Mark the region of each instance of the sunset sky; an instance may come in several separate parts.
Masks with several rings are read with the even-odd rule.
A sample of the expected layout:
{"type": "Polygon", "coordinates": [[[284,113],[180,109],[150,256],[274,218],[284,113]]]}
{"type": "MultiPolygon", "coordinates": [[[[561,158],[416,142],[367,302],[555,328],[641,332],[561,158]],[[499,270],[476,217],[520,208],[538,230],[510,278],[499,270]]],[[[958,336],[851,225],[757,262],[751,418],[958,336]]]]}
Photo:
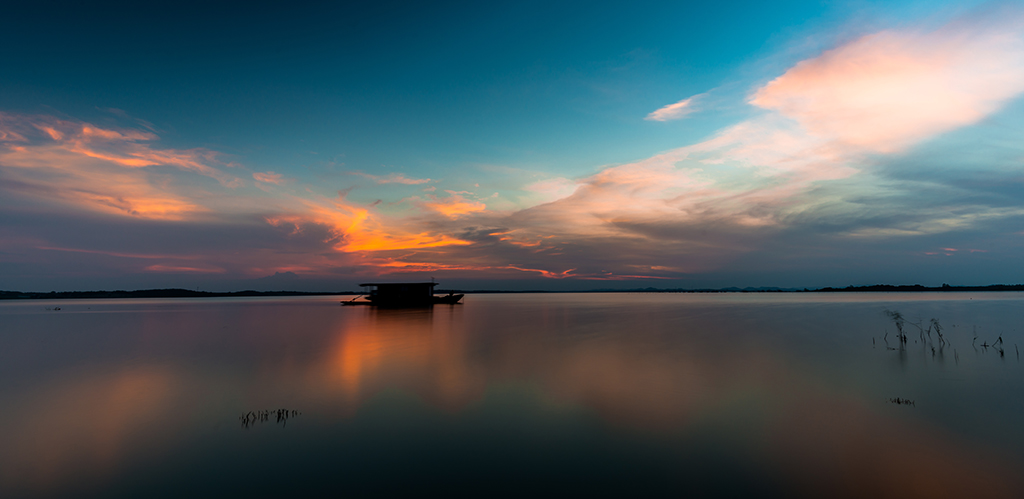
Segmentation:
{"type": "Polygon", "coordinates": [[[23,2],[0,15],[0,289],[34,291],[181,287],[217,291],[248,289],[348,290],[365,281],[439,280],[443,287],[506,289],[686,288],[744,286],[816,287],[873,284],[969,285],[1024,282],[1024,3],[923,1],[521,2],[422,3],[138,4],[23,2]]]}

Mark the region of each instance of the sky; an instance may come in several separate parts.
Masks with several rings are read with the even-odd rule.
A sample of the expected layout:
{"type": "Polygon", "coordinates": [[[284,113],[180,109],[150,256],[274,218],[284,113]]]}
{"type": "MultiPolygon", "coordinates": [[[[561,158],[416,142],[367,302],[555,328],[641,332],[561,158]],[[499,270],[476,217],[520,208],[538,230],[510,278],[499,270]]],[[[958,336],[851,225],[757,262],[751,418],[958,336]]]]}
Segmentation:
{"type": "Polygon", "coordinates": [[[872,284],[977,285],[1024,281],[1024,2],[804,1],[688,2],[246,3],[177,2],[172,4],[32,2],[6,7],[0,24],[0,289],[32,291],[184,287],[205,290],[351,290],[361,282],[438,280],[444,288],[524,290],[839,286],[872,284]]]}

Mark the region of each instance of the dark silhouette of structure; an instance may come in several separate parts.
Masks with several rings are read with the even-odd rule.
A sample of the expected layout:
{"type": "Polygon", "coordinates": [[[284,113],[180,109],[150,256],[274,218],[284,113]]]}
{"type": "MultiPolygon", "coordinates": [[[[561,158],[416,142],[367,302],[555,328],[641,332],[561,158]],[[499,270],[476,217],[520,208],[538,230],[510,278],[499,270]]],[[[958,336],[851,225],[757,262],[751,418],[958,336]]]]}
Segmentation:
{"type": "Polygon", "coordinates": [[[352,300],[342,302],[343,305],[349,305],[366,304],[384,307],[407,307],[430,306],[436,304],[457,304],[465,295],[451,292],[444,296],[434,296],[433,288],[439,284],[435,282],[413,282],[411,283],[368,283],[360,284],[361,287],[370,288],[368,294],[364,297],[365,301],[358,301],[358,297],[352,300]]]}

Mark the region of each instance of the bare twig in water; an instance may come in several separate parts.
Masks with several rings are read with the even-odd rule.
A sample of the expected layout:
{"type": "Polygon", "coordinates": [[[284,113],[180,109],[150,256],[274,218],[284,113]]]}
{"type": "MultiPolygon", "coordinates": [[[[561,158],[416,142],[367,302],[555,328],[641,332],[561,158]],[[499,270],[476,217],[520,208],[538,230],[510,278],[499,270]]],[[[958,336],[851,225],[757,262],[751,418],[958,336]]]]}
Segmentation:
{"type": "Polygon", "coordinates": [[[893,311],[885,310],[884,312],[889,318],[893,320],[894,324],[897,329],[899,341],[904,345],[907,341],[907,337],[904,330],[905,320],[902,314],[898,311],[893,311]]]}
{"type": "Polygon", "coordinates": [[[898,397],[896,398],[890,398],[888,402],[898,405],[905,405],[916,406],[915,401],[898,397]]]}
{"type": "Polygon", "coordinates": [[[942,334],[942,329],[940,324],[938,320],[933,318],[931,321],[931,325],[929,330],[934,329],[939,339],[940,344],[940,348],[946,345],[947,343],[945,339],[942,334]]]}
{"type": "Polygon", "coordinates": [[[276,422],[281,424],[286,427],[288,418],[303,414],[296,410],[281,409],[273,410],[251,411],[239,417],[242,428],[248,429],[258,423],[269,421],[271,415],[276,416],[276,422]]]}

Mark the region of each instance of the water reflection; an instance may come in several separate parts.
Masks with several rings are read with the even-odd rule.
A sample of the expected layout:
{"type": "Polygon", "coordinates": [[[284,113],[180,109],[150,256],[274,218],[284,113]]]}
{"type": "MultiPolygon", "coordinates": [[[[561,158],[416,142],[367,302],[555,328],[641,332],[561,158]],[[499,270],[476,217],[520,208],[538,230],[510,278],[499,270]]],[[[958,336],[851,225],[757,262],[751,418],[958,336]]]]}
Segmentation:
{"type": "MultiPolygon", "coordinates": [[[[371,397],[382,389],[398,387],[416,393],[436,407],[455,412],[483,399],[488,381],[529,380],[539,385],[551,403],[587,407],[612,424],[648,434],[701,436],[730,444],[730,452],[779,473],[797,489],[814,495],[848,491],[853,496],[901,497],[926,493],[928,497],[1013,496],[1017,481],[1005,455],[993,454],[934,427],[889,416],[867,401],[822,386],[784,351],[709,337],[690,337],[685,343],[661,342],[616,331],[581,341],[549,338],[566,318],[555,314],[540,314],[535,334],[525,330],[513,335],[467,336],[458,316],[435,317],[429,312],[370,311],[357,328],[344,331],[335,360],[347,393],[371,397]]],[[[901,326],[898,359],[905,370],[909,364],[906,331],[901,326]]],[[[939,361],[947,340],[939,340],[939,361]]]]}
{"type": "MultiPolygon", "coordinates": [[[[970,342],[969,330],[943,327],[939,320],[914,322],[882,315],[882,306],[858,303],[689,303],[682,297],[635,299],[619,296],[602,304],[594,296],[474,297],[466,306],[392,310],[344,306],[316,300],[243,300],[193,303],[171,302],[93,304],[88,313],[70,308],[57,315],[8,314],[0,344],[0,440],[0,495],[133,495],[174,475],[183,485],[165,494],[185,493],[191,480],[211,480],[202,469],[223,477],[211,483],[230,484],[245,469],[254,490],[290,490],[251,470],[264,466],[254,459],[235,470],[215,457],[286,451],[297,458],[290,480],[308,494],[339,490],[328,466],[363,470],[345,481],[349,491],[377,490],[381,477],[394,488],[428,478],[418,472],[430,461],[430,479],[470,485],[464,470],[490,462],[506,464],[477,471],[489,480],[515,480],[521,487],[560,486],[608,491],[644,485],[649,492],[703,494],[757,492],[763,496],[1012,497],[1020,490],[1020,446],[1024,437],[1016,427],[1020,373],[992,373],[990,363],[945,357],[944,349],[970,342]],[[261,431],[262,421],[288,426],[289,432],[261,431]],[[543,456],[587,464],[569,470],[543,456]],[[970,417],[987,418],[988,435],[970,417]],[[268,411],[249,411],[254,407],[303,408],[268,411]],[[872,350],[875,336],[891,346],[872,350]],[[899,371],[886,369],[894,354],[899,371]],[[895,326],[900,338],[884,335],[895,326]]],[[[979,310],[977,316],[1013,318],[1011,302],[979,310]]],[[[1005,333],[992,343],[979,341],[979,354],[1003,344],[1005,333]]],[[[937,305],[926,304],[911,312],[924,315],[937,305]]]]}
{"type": "Polygon", "coordinates": [[[380,309],[366,307],[354,310],[351,320],[341,325],[327,362],[329,376],[341,389],[350,411],[356,410],[362,402],[384,389],[401,389],[415,392],[435,406],[451,411],[457,411],[483,395],[486,380],[472,363],[467,351],[468,343],[465,330],[461,323],[461,307],[441,306],[434,309],[380,309]]]}
{"type": "Polygon", "coordinates": [[[242,429],[249,429],[260,423],[264,423],[269,422],[273,416],[276,423],[280,424],[282,427],[286,427],[289,419],[301,415],[300,411],[285,409],[272,410],[250,411],[238,418],[242,429]]]}
{"type": "Polygon", "coordinates": [[[12,493],[50,493],[64,482],[77,481],[86,483],[99,482],[114,474],[134,455],[156,453],[171,442],[169,438],[181,422],[166,416],[180,410],[173,404],[182,387],[171,373],[161,369],[143,368],[105,374],[89,374],[82,376],[44,380],[22,397],[4,397],[3,415],[0,419],[4,444],[0,448],[0,491],[6,490],[12,493]]]}

